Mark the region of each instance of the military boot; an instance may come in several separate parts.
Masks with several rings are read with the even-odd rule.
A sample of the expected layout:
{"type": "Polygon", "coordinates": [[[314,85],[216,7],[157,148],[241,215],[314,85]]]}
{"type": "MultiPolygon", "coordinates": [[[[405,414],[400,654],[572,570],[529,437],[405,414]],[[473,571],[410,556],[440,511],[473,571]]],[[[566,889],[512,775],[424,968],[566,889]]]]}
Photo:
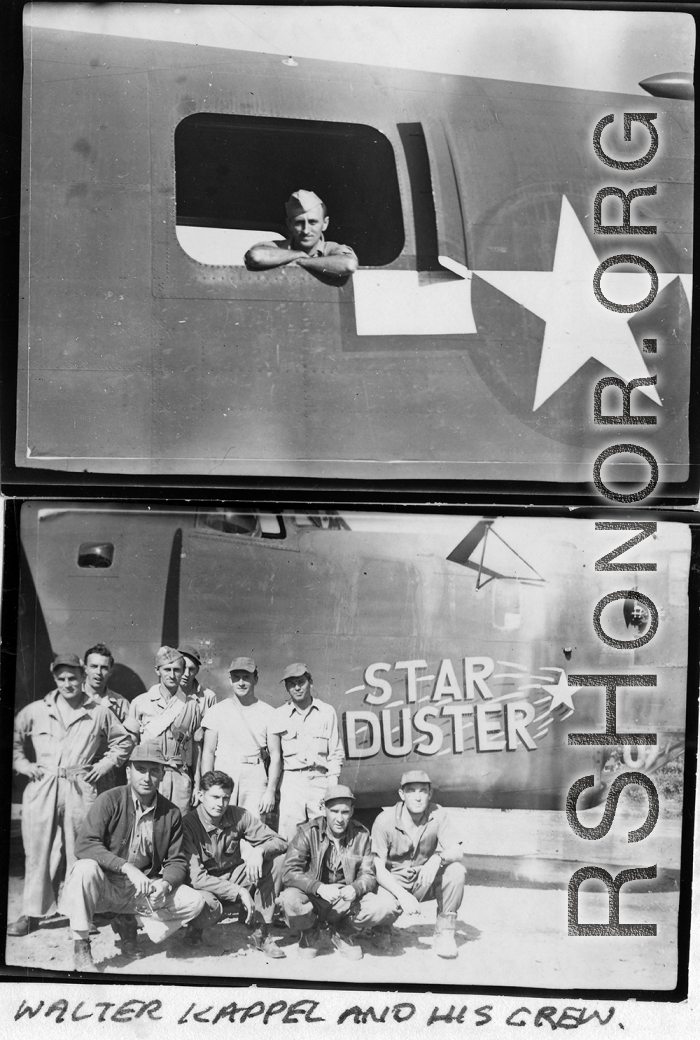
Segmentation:
{"type": "Polygon", "coordinates": [[[119,914],[113,919],[111,927],[118,937],[117,943],[120,947],[121,953],[133,959],[141,959],[143,954],[138,945],[138,931],[136,919],[134,915],[126,914],[119,914]]]}
{"type": "Polygon", "coordinates": [[[330,926],[330,930],[331,940],[334,947],[342,956],[352,960],[359,960],[363,958],[363,950],[356,937],[356,934],[353,928],[344,922],[339,922],[338,924],[330,926]]]}
{"type": "Polygon", "coordinates": [[[433,946],[433,951],[439,956],[443,958],[455,958],[459,955],[455,939],[456,912],[450,912],[448,913],[438,913],[435,928],[433,946]]]}
{"type": "Polygon", "coordinates": [[[321,934],[321,928],[316,924],[314,927],[302,931],[299,940],[297,952],[299,956],[305,959],[310,959],[315,958],[318,954],[318,950],[321,934]]]}
{"type": "Polygon", "coordinates": [[[277,945],[269,931],[267,923],[263,921],[259,921],[250,936],[252,946],[256,949],[262,952],[268,957],[272,959],[281,959],[286,957],[285,952],[280,948],[277,945]]]}
{"type": "Polygon", "coordinates": [[[81,972],[89,972],[93,973],[97,971],[96,967],[93,960],[90,941],[89,939],[79,939],[74,941],[74,970],[81,972]]]}

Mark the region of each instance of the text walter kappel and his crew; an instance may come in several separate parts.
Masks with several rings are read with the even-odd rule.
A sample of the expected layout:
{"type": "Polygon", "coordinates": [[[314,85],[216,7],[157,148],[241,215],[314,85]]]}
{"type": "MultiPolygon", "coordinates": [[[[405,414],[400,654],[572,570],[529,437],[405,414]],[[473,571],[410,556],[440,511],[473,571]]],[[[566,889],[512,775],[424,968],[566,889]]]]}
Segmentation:
{"type": "Polygon", "coordinates": [[[269,932],[276,907],[282,913],[299,957],[315,958],[326,930],[336,952],[351,960],[362,958],[361,936],[381,951],[391,946],[391,926],[401,913],[418,914],[420,902],[435,899],[437,910],[433,951],[440,957],[456,958],[455,921],[463,896],[466,873],[460,845],[453,842],[446,811],[433,802],[429,773],[414,769],[402,774],[397,805],[379,814],[371,833],[353,818],[355,794],[338,780],[344,759],[335,708],[314,696],[311,673],[303,662],[286,667],[282,679],[290,700],[276,710],[255,697],[258,674],[254,659],[239,656],[230,663],[230,696],[207,707],[208,697],[195,680],[200,658],[193,648],[160,647],[154,663],[159,682],[125,707],[107,686],[113,663],[110,649],[99,643],[85,654],[86,665],[74,654],[57,655],[51,668],[56,689],[20,711],[15,724],[14,769],[29,779],[23,798],[22,830],[26,859],[23,915],[7,927],[10,936],[25,936],[56,911],[56,886],[62,858],[67,862],[59,909],[70,921],[76,971],[95,971],[89,935],[106,914],[123,953],[135,959],[144,955],[138,925],[153,943],[160,943],[185,926],[187,944],[200,945],[206,929],[227,914],[242,914],[249,928],[252,947],[277,960],[286,956],[269,932]],[[124,766],[127,783],[117,784],[124,766]]]}

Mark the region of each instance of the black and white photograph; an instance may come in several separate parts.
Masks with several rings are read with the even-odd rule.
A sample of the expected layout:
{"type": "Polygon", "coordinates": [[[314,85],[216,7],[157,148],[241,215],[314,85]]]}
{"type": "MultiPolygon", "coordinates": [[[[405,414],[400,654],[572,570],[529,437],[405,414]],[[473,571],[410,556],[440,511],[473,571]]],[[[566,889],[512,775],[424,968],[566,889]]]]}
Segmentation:
{"type": "Polygon", "coordinates": [[[491,1040],[577,1028],[596,1036],[695,1038],[700,1023],[697,804],[700,565],[697,369],[692,356],[696,5],[621,3],[321,5],[10,1],[2,16],[7,196],[0,236],[12,258],[3,298],[19,303],[4,321],[0,552],[3,742],[0,1035],[23,1040],[112,1040],[239,1030],[254,1040],[288,1034],[447,1039],[467,1030],[491,1040]]]}
{"type": "Polygon", "coordinates": [[[657,994],[676,990],[684,970],[678,958],[688,922],[679,918],[682,840],[692,826],[692,810],[684,801],[684,759],[696,736],[686,730],[691,532],[687,524],[640,516],[634,521],[308,510],[251,513],[230,506],[154,507],[56,502],[22,506],[7,965],[61,972],[66,978],[158,976],[180,984],[193,978],[378,985],[483,987],[657,994]]]}
{"type": "Polygon", "coordinates": [[[206,5],[37,3],[26,6],[21,276],[16,465],[52,474],[121,475],[125,477],[472,481],[510,488],[523,484],[589,486],[595,462],[608,450],[604,480],[651,488],[649,465],[663,487],[682,487],[692,472],[689,435],[695,27],[691,14],[670,10],[219,6],[206,5]]]}

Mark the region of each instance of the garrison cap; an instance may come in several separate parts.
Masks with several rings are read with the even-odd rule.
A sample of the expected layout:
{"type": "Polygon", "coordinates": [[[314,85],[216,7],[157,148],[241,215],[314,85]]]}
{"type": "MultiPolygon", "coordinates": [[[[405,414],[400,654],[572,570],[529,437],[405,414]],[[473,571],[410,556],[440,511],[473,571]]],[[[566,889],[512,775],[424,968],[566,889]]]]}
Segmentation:
{"type": "Polygon", "coordinates": [[[229,673],[236,671],[244,671],[254,674],[257,670],[255,660],[249,657],[241,656],[232,660],[229,669],[229,673]]]}
{"type": "Polygon", "coordinates": [[[155,666],[157,668],[175,661],[182,658],[182,654],[180,650],[167,646],[162,646],[158,651],[156,655],[155,666]]]}
{"type": "Polygon", "coordinates": [[[326,805],[335,800],[346,800],[355,801],[355,797],[351,789],[344,785],[334,785],[327,790],[324,796],[323,800],[326,805]]]}
{"type": "Polygon", "coordinates": [[[83,664],[79,657],[75,654],[68,653],[64,654],[57,654],[51,666],[51,670],[54,671],[61,666],[83,669],[83,664]]]}
{"type": "Polygon", "coordinates": [[[429,776],[424,770],[411,770],[404,773],[401,778],[400,787],[404,787],[406,784],[413,783],[425,783],[433,785],[429,776]]]}
{"type": "Polygon", "coordinates": [[[325,206],[321,199],[314,192],[306,190],[300,189],[291,195],[285,204],[286,215],[290,218],[303,214],[319,206],[325,206]]]}
{"type": "Polygon", "coordinates": [[[184,645],[178,648],[180,655],[188,657],[199,666],[201,666],[201,657],[199,651],[191,645],[184,645]]]}
{"type": "Polygon", "coordinates": [[[135,746],[132,751],[127,762],[142,762],[164,766],[167,764],[159,745],[153,742],[144,742],[135,746]]]}
{"type": "Polygon", "coordinates": [[[294,663],[286,667],[280,682],[284,682],[288,679],[302,677],[305,675],[310,675],[310,672],[307,666],[303,663],[294,663]]]}

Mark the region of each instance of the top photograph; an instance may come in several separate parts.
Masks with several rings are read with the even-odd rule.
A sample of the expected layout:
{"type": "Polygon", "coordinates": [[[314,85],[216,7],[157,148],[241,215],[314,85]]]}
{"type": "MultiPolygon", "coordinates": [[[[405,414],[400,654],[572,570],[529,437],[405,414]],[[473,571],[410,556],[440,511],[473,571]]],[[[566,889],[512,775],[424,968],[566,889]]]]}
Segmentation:
{"type": "Polygon", "coordinates": [[[691,342],[695,26],[691,15],[672,11],[379,8],[37,3],[25,7],[19,334],[15,467],[26,474],[98,484],[101,476],[189,481],[359,481],[385,488],[422,480],[446,487],[591,495],[607,502],[638,502],[689,491],[699,468],[693,453],[691,342]]]}

